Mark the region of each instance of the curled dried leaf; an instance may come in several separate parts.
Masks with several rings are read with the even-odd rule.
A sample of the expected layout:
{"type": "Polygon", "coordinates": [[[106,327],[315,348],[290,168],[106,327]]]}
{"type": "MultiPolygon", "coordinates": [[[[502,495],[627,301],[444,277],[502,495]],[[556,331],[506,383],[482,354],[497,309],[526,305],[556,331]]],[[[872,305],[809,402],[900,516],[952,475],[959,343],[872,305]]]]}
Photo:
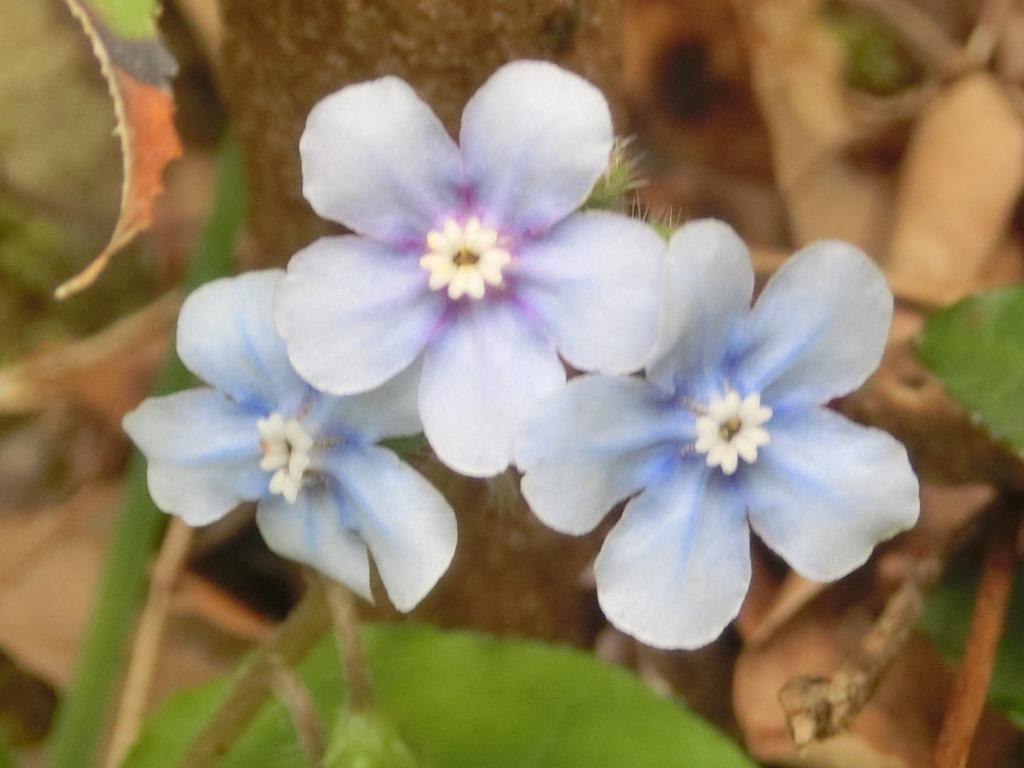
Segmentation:
{"type": "Polygon", "coordinates": [[[90,286],[108,264],[113,255],[129,243],[152,223],[155,201],[163,190],[162,173],[167,164],[181,155],[182,147],[173,121],[174,103],[169,83],[177,68],[176,62],[153,31],[145,37],[129,37],[106,21],[104,15],[85,0],[64,0],[91,40],[113,100],[122,151],[124,177],[119,215],[109,242],[87,267],[55,289],[55,298],[64,299],[90,286]]]}

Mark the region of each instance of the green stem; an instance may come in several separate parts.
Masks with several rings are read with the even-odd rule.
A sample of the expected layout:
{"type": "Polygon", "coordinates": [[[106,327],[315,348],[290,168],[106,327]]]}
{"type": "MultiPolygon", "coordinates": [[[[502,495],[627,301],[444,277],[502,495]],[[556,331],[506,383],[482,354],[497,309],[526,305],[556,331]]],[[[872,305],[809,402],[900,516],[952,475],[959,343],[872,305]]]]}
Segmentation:
{"type": "MultiPolygon", "coordinates": [[[[106,719],[115,681],[120,675],[129,634],[134,624],[147,582],[147,565],[164,528],[166,518],[153,504],[148,495],[145,460],[136,451],[126,470],[122,501],[97,596],[81,645],[73,677],[63,696],[51,744],[51,768],[82,768],[95,764],[97,745],[106,719]]],[[[219,156],[217,186],[211,215],[189,264],[184,287],[191,289],[215,277],[232,272],[234,246],[244,215],[244,190],[239,153],[233,143],[226,142],[219,156]]],[[[154,388],[156,394],[173,391],[187,385],[191,376],[172,351],[154,388]]]]}

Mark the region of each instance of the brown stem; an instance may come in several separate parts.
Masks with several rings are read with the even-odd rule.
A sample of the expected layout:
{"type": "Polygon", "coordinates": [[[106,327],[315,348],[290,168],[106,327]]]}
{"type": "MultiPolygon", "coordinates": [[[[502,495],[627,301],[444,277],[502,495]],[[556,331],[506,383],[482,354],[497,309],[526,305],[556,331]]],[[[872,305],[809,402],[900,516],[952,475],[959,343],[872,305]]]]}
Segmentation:
{"type": "Polygon", "coordinates": [[[322,581],[324,595],[334,628],[338,652],[345,674],[347,689],[347,705],[350,710],[361,711],[368,709],[372,703],[372,692],[364,656],[360,634],[360,627],[355,596],[347,587],[324,577],[322,581]]]}
{"type": "Polygon", "coordinates": [[[964,57],[971,67],[979,69],[986,67],[990,61],[1000,37],[1005,28],[1006,21],[1018,0],[984,0],[978,15],[978,21],[971,33],[964,47],[964,57]]]}
{"type": "Polygon", "coordinates": [[[266,701],[271,691],[274,658],[282,659],[290,666],[301,660],[330,625],[320,582],[310,581],[305,595],[289,616],[277,629],[266,645],[254,652],[239,671],[231,688],[222,700],[217,711],[178,763],[179,768],[212,768],[245,730],[266,701]]]}
{"type": "Polygon", "coordinates": [[[295,670],[279,655],[271,654],[271,685],[275,694],[288,710],[301,745],[307,764],[311,768],[319,768],[322,764],[324,749],[323,733],[319,716],[309,691],[295,670]]]}
{"type": "Polygon", "coordinates": [[[794,742],[799,747],[834,735],[844,730],[870,699],[888,666],[902,647],[923,609],[925,592],[938,576],[939,568],[937,561],[923,561],[891,596],[871,629],[862,639],[857,649],[849,656],[833,677],[803,676],[791,679],[779,692],[779,701],[785,713],[794,742]]]}
{"type": "Polygon", "coordinates": [[[982,713],[998,646],[1002,633],[1012,584],[1020,514],[1002,507],[989,533],[984,560],[964,655],[953,688],[937,743],[933,764],[935,768],[963,768],[967,761],[976,729],[982,713]]]}
{"type": "Polygon", "coordinates": [[[148,704],[173,591],[188,554],[194,531],[180,519],[174,518],[168,528],[154,566],[151,585],[140,620],[124,685],[123,692],[110,744],[107,766],[113,768],[119,764],[134,740],[148,704]]]}

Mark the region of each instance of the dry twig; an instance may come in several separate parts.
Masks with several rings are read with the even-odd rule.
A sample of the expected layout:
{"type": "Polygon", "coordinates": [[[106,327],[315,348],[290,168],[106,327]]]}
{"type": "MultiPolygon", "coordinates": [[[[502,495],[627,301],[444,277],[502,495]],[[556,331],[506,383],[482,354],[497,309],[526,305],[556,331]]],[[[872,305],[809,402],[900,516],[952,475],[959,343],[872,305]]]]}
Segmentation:
{"type": "Polygon", "coordinates": [[[322,578],[323,591],[334,628],[338,652],[344,670],[347,688],[347,707],[354,711],[366,710],[372,703],[372,691],[365,662],[359,630],[359,620],[355,597],[349,589],[338,583],[327,578],[322,578]]]}
{"type": "Polygon", "coordinates": [[[294,669],[279,655],[271,654],[269,658],[271,665],[271,685],[275,694],[288,710],[308,765],[312,768],[321,767],[324,751],[324,742],[320,718],[308,689],[294,669]]]}
{"type": "Polygon", "coordinates": [[[140,620],[127,673],[109,750],[107,766],[113,768],[120,764],[134,740],[143,719],[149,700],[170,604],[177,581],[189,552],[194,530],[178,518],[174,518],[168,527],[155,562],[150,589],[140,620]]]}
{"type": "Polygon", "coordinates": [[[982,713],[998,645],[1003,629],[1012,584],[1020,519],[1019,511],[1002,507],[997,510],[997,517],[990,531],[964,655],[954,684],[934,755],[934,768],[963,768],[967,761],[976,729],[982,713]]]}
{"type": "Polygon", "coordinates": [[[922,562],[892,595],[872,628],[862,639],[856,651],[848,657],[838,672],[832,677],[808,676],[792,678],[779,692],[779,701],[785,713],[794,742],[801,748],[815,741],[832,736],[844,730],[871,698],[883,674],[904,643],[922,611],[926,591],[939,575],[938,561],[928,560],[922,562]]]}
{"type": "Polygon", "coordinates": [[[212,768],[249,725],[269,696],[275,658],[292,665],[305,656],[330,624],[320,582],[315,580],[310,582],[302,599],[286,620],[281,624],[268,643],[253,654],[239,671],[231,688],[222,700],[220,706],[178,764],[179,768],[212,768]]]}

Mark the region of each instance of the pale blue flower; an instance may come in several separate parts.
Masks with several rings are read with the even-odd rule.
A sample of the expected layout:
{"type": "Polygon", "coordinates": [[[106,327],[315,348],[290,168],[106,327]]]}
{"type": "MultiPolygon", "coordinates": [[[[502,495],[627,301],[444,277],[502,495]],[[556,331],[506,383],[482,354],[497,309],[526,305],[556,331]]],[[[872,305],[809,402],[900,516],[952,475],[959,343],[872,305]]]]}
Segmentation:
{"type": "Polygon", "coordinates": [[[636,493],[606,539],[594,566],[599,600],[611,623],[648,644],[668,648],[694,648],[712,641],[737,614],[747,591],[751,573],[749,533],[751,529],[801,575],[823,581],[837,579],[864,563],[877,543],[915,524],[919,509],[918,484],[903,446],[883,431],[857,425],[824,406],[830,400],[857,388],[878,365],[884,350],[894,302],[881,271],[860,251],[842,242],[819,242],[794,255],[771,279],[751,311],[754,277],[746,247],[727,225],[708,219],[685,225],[670,241],[658,344],[646,367],[646,379],[585,375],[541,402],[517,441],[516,462],[524,473],[522,489],[534,512],[550,527],[576,536],[592,530],[614,505],[636,493]]]}
{"type": "Polygon", "coordinates": [[[504,65],[475,93],[463,112],[458,146],[408,84],[392,76],[347,87],[319,101],[310,114],[300,143],[304,194],[319,215],[344,224],[357,234],[320,239],[295,255],[276,297],[276,319],[295,369],[314,386],[341,396],[374,388],[422,358],[418,403],[427,439],[441,460],[464,475],[487,476],[504,471],[511,459],[515,429],[533,403],[566,382],[561,358],[578,369],[621,374],[639,369],[654,344],[657,323],[658,277],[665,245],[644,222],[608,212],[575,213],[607,165],[613,140],[610,114],[604,96],[584,79],[548,63],[529,61],[504,65]]]}
{"type": "Polygon", "coordinates": [[[178,324],[177,350],[185,366],[211,386],[148,399],[124,418],[124,428],[147,458],[149,490],[156,506],[194,526],[212,523],[244,501],[258,501],[256,522],[269,547],[285,557],[310,565],[369,600],[371,596],[368,554],[371,554],[393,605],[406,612],[419,602],[448,568],[457,542],[455,513],[438,490],[378,441],[420,432],[415,400],[416,371],[411,371],[366,394],[342,398],[319,394],[294,373],[272,323],[273,295],[283,271],[271,269],[213,281],[194,291],[183,304],[178,324]]]}

